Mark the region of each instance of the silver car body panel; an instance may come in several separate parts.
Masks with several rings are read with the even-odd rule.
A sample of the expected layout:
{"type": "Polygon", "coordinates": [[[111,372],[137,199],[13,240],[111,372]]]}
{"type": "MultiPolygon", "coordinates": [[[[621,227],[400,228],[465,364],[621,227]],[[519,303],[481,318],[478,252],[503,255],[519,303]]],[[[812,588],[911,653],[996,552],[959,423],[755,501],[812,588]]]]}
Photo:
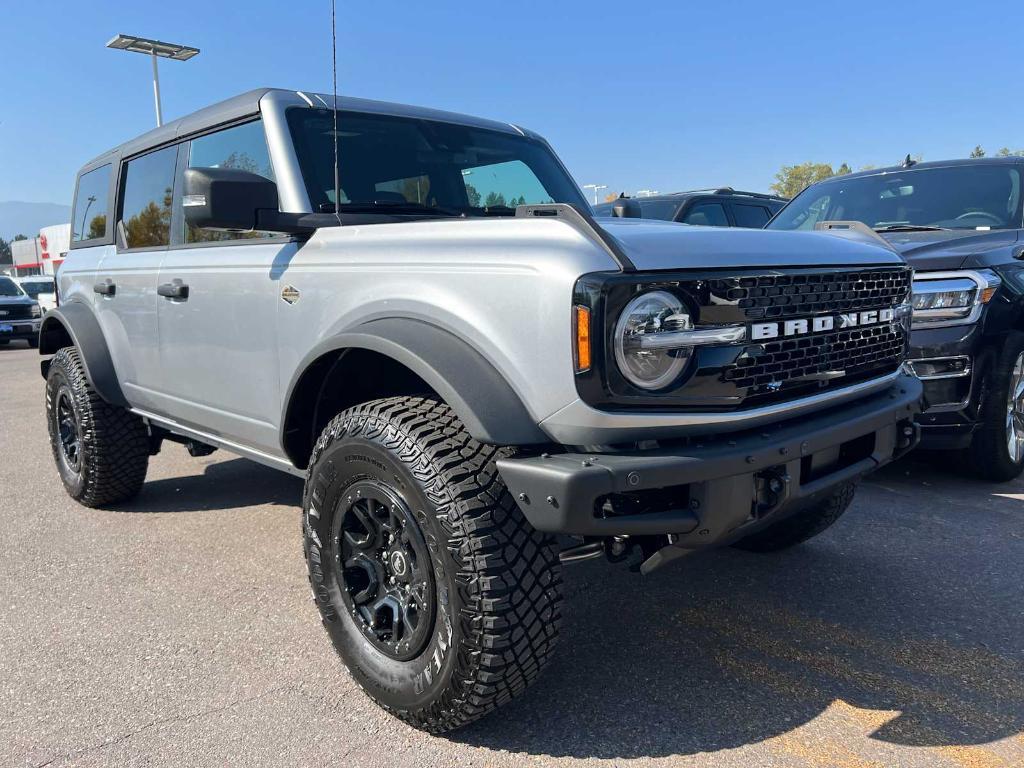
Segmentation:
{"type": "MultiPolygon", "coordinates": [[[[657,413],[604,413],[581,403],[576,390],[572,360],[572,296],[576,281],[586,273],[620,270],[605,248],[587,233],[555,218],[499,218],[427,220],[322,228],[304,241],[278,238],[128,253],[111,245],[74,248],[59,274],[62,301],[84,301],[97,312],[124,395],[135,411],[168,428],[279,467],[289,465],[280,435],[290,389],[308,362],[309,353],[373,320],[400,318],[429,324],[456,336],[491,365],[521,401],[532,420],[554,441],[578,446],[747,426],[828,406],[887,385],[889,378],[768,409],[727,414],[657,413]],[[187,302],[157,296],[157,285],[175,280],[191,286],[187,302]],[[94,281],[115,280],[116,296],[102,297],[92,291],[94,281]]],[[[664,222],[610,219],[600,220],[640,271],[723,268],[869,265],[902,263],[889,250],[816,232],[774,232],[696,227],[664,222]]],[[[285,110],[329,103],[329,97],[263,88],[169,124],[106,154],[114,161],[208,128],[261,115],[283,211],[310,212],[310,205],[286,125],[285,110]]],[[[510,125],[432,110],[340,97],[339,108],[451,121],[543,139],[510,125]]]]}

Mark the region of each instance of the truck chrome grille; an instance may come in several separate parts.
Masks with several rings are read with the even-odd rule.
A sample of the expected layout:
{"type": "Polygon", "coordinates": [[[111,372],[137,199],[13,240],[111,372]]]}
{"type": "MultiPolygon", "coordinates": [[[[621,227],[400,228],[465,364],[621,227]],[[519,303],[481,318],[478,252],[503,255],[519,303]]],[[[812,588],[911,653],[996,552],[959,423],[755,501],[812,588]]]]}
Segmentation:
{"type": "Polygon", "coordinates": [[[723,278],[710,281],[710,292],[717,300],[735,303],[749,320],[807,316],[821,313],[871,309],[895,306],[909,293],[912,273],[906,268],[846,271],[809,274],[784,274],[723,278]]]}

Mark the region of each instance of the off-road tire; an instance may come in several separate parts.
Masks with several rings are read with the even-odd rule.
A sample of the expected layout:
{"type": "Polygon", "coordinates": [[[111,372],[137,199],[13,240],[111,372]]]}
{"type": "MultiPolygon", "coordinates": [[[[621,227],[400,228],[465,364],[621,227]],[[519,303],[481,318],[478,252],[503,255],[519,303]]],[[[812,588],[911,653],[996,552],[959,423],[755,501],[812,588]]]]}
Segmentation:
{"type": "Polygon", "coordinates": [[[1013,333],[1008,337],[1000,352],[988,379],[988,386],[983,396],[979,416],[979,425],[972,438],[971,445],[966,449],[967,467],[973,477],[992,482],[1006,482],[1019,476],[1024,468],[1024,456],[1018,461],[1013,461],[1007,445],[1007,401],[1013,368],[1017,358],[1024,350],[1024,334],[1013,333]]]}
{"type": "Polygon", "coordinates": [[[475,442],[448,405],[427,397],[396,397],[364,403],[340,413],[324,428],[312,452],[303,499],[303,540],[311,587],[323,624],[354,679],[377,704],[413,726],[437,734],[471,722],[526,691],[552,656],[561,623],[561,573],[556,539],[532,528],[510,495],[496,469],[495,460],[510,451],[475,442]],[[344,582],[334,561],[342,546],[331,527],[353,497],[345,490],[364,482],[385,484],[401,497],[423,534],[432,568],[435,611],[431,633],[420,655],[405,661],[390,657],[365,638],[366,626],[343,599],[344,582]]]}
{"type": "Polygon", "coordinates": [[[148,430],[141,419],[126,409],[108,404],[95,391],[87,380],[78,350],[72,346],[59,349],[51,361],[46,386],[46,414],[51,447],[60,477],[69,495],[81,504],[90,507],[106,506],[132,498],[139,492],[145,480],[150,452],[148,430]],[[78,428],[79,442],[77,468],[68,463],[62,446],[57,419],[58,404],[63,392],[66,396],[78,428]]]}
{"type": "Polygon", "coordinates": [[[837,521],[850,505],[855,495],[855,484],[848,483],[841,486],[827,498],[797,513],[734,543],[734,547],[752,552],[767,553],[786,549],[819,535],[837,521]]]}

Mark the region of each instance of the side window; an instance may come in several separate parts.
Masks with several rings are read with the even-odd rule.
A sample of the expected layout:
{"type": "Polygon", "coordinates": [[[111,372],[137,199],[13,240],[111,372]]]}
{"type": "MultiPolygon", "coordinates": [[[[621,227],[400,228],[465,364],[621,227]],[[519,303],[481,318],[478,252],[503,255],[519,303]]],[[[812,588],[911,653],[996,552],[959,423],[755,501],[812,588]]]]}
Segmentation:
{"type": "Polygon", "coordinates": [[[683,222],[688,224],[709,226],[728,227],[729,225],[725,210],[722,204],[714,202],[708,202],[704,203],[698,203],[691,208],[684,217],[683,222]]]}
{"type": "Polygon", "coordinates": [[[131,160],[127,163],[121,209],[121,221],[124,227],[125,244],[129,248],[144,248],[163,247],[169,244],[172,196],[177,154],[177,146],[171,146],[131,160]]]}
{"type": "Polygon", "coordinates": [[[770,213],[768,209],[762,206],[733,203],[733,212],[737,227],[758,228],[762,228],[766,224],[770,217],[770,213]]]}
{"type": "Polygon", "coordinates": [[[72,215],[72,242],[78,242],[107,237],[108,231],[108,199],[111,174],[111,165],[107,164],[88,172],[79,177],[72,215]]]}
{"type": "Polygon", "coordinates": [[[677,213],[679,207],[679,203],[671,200],[665,201],[651,201],[639,200],[638,203],[642,213],[642,218],[673,221],[677,213]]]}
{"type": "MultiPolygon", "coordinates": [[[[261,119],[193,139],[188,145],[188,168],[227,168],[247,171],[274,181],[275,179],[261,119]]],[[[234,232],[197,228],[186,224],[184,241],[190,243],[272,237],[275,233],[261,232],[234,232]]]]}

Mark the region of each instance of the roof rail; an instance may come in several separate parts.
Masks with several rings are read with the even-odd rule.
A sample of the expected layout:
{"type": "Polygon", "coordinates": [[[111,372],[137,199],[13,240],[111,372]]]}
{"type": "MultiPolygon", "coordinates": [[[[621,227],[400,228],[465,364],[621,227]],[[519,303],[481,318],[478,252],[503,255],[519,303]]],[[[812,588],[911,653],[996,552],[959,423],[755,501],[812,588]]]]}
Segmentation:
{"type": "Polygon", "coordinates": [[[715,190],[715,194],[730,194],[740,196],[744,196],[763,199],[783,199],[776,195],[740,190],[736,190],[731,187],[723,187],[715,190]]]}

